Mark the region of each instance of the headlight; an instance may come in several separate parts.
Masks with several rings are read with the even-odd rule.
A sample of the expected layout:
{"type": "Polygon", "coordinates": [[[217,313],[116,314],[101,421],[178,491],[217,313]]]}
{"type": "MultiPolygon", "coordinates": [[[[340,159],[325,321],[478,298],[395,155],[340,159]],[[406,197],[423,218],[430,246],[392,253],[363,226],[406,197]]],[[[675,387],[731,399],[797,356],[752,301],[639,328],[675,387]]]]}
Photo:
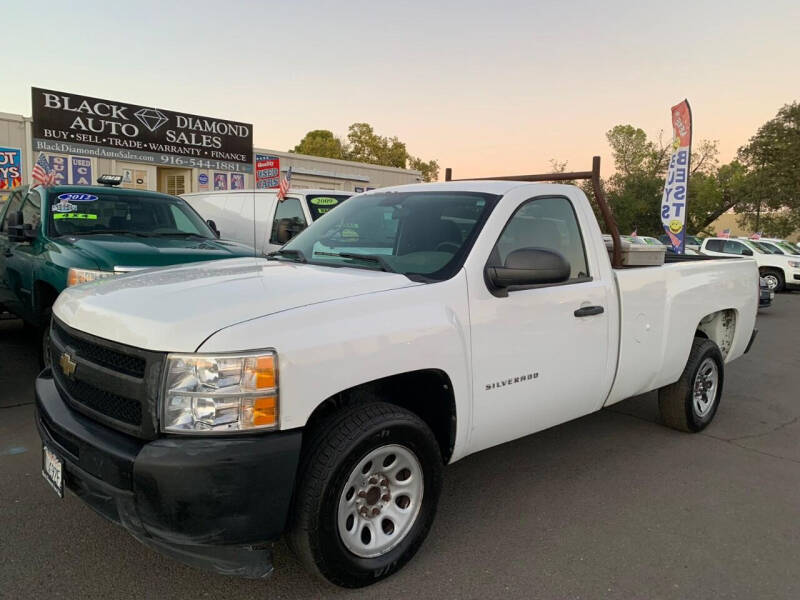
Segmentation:
{"type": "Polygon", "coordinates": [[[800,268],[800,262],[791,260],[789,261],[788,262],[789,266],[795,268],[800,268]]]}
{"type": "Polygon", "coordinates": [[[199,434],[221,434],[276,429],[278,425],[278,406],[277,355],[273,350],[254,353],[224,355],[180,354],[168,354],[165,380],[161,403],[162,431],[172,433],[199,434]]]}
{"type": "Polygon", "coordinates": [[[70,268],[68,272],[67,283],[68,287],[100,279],[115,276],[114,272],[94,270],[73,268],[70,268]]]}

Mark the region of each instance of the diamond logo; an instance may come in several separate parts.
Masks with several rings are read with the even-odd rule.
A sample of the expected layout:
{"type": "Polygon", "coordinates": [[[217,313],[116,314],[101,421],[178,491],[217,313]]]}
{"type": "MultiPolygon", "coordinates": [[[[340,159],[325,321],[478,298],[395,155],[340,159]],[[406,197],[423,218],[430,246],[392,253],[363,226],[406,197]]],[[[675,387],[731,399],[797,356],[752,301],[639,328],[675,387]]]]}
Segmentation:
{"type": "Polygon", "coordinates": [[[142,108],[133,114],[150,132],[154,132],[168,121],[167,117],[157,109],[142,108]]]}

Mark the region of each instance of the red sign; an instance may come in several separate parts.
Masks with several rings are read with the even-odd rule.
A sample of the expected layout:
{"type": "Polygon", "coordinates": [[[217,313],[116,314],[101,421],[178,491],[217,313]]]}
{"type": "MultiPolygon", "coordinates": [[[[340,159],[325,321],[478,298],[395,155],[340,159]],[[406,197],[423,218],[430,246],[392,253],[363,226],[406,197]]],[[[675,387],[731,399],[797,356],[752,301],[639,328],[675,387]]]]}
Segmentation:
{"type": "Polygon", "coordinates": [[[256,154],[255,159],[255,174],[256,188],[261,189],[278,188],[280,181],[280,158],[276,156],[256,154]]]}

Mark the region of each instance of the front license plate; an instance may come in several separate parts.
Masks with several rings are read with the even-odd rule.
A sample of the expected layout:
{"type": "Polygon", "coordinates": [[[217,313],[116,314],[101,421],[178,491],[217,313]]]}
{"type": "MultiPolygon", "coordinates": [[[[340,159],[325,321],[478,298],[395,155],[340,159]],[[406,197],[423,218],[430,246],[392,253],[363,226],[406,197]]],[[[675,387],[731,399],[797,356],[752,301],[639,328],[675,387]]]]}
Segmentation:
{"type": "Polygon", "coordinates": [[[52,451],[47,446],[43,446],[42,470],[42,474],[45,479],[57,493],[59,497],[63,498],[63,461],[52,451]]]}

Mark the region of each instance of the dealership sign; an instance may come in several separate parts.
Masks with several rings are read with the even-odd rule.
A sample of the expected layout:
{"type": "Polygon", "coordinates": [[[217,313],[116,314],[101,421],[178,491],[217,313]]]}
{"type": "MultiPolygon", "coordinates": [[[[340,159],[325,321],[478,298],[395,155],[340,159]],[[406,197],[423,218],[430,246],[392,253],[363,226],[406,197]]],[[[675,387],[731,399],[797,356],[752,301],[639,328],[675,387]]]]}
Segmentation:
{"type": "Polygon", "coordinates": [[[263,189],[276,188],[279,186],[280,166],[280,158],[277,156],[256,154],[255,161],[255,171],[256,189],[263,189]]]}
{"type": "Polygon", "coordinates": [[[164,166],[211,169],[222,171],[252,172],[252,125],[60,92],[32,88],[33,144],[35,151],[63,153],[91,157],[140,162],[164,166]]]}

